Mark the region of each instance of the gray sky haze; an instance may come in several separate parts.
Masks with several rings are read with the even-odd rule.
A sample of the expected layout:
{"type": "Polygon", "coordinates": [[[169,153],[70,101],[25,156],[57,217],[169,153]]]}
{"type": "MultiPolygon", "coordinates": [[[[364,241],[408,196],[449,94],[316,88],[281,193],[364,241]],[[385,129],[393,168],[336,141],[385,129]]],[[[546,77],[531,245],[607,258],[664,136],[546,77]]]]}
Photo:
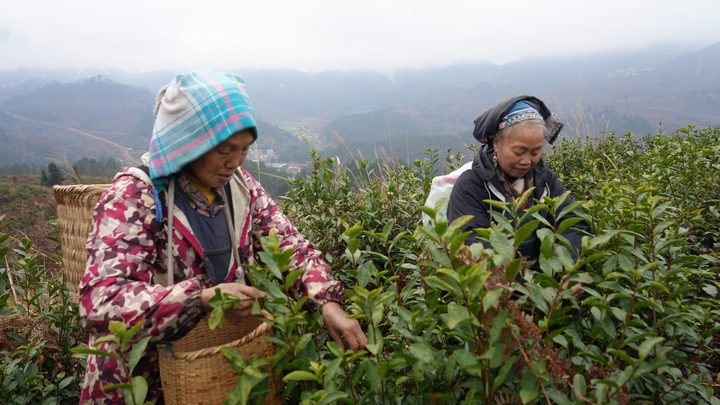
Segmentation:
{"type": "Polygon", "coordinates": [[[236,0],[176,1],[0,0],[0,68],[109,68],[129,71],[180,70],[195,67],[250,70],[266,68],[283,68],[309,71],[366,69],[386,72],[406,68],[440,67],[456,63],[487,61],[499,64],[532,56],[580,55],[609,50],[631,50],[654,44],[673,43],[696,49],[720,41],[720,0],[552,0],[543,2],[522,0],[507,1],[461,0],[432,1],[420,0],[309,0],[305,1],[283,0],[249,1],[236,0]]]}

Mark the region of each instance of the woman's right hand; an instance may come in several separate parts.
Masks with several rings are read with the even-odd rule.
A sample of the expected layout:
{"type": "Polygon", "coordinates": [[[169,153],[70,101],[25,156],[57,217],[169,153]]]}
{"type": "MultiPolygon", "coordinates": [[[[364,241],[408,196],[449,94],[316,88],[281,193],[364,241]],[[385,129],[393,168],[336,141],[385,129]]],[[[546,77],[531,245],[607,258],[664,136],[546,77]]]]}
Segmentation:
{"type": "Polygon", "coordinates": [[[241,303],[236,309],[225,310],[225,319],[231,323],[236,324],[240,322],[246,317],[251,315],[251,309],[256,298],[262,299],[266,297],[265,293],[253,287],[238,283],[221,283],[216,286],[203,289],[201,295],[202,307],[206,312],[210,312],[213,308],[209,304],[209,300],[216,294],[215,289],[220,289],[221,292],[236,296],[241,299],[241,303]]]}

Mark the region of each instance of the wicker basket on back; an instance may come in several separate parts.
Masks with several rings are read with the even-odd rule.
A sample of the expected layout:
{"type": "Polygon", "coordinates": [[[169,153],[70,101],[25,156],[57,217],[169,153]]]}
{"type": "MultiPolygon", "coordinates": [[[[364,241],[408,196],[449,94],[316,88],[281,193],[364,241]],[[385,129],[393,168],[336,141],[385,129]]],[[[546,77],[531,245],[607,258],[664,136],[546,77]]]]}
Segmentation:
{"type": "MultiPolygon", "coordinates": [[[[245,319],[241,324],[232,325],[226,321],[222,329],[210,330],[208,324],[209,316],[200,321],[198,325],[184,337],[174,342],[171,356],[167,355],[166,346],[159,346],[160,369],[165,405],[221,405],[226,401],[229,392],[237,383],[238,375],[226,361],[219,350],[224,347],[235,347],[245,360],[255,355],[268,360],[274,353],[274,345],[265,339],[266,336],[274,336],[271,325],[262,321],[259,316],[253,316],[245,319]]],[[[269,405],[282,405],[282,397],[271,369],[267,369],[271,373],[268,383],[270,391],[267,395],[264,404],[269,405]]],[[[273,320],[271,314],[263,310],[262,316],[273,320]]]]}
{"type": "Polygon", "coordinates": [[[78,288],[86,263],[86,246],[88,235],[91,229],[91,222],[94,209],[100,196],[110,185],[105,183],[98,185],[77,185],[53,186],[54,196],[57,202],[58,224],[60,235],[62,262],[66,281],[70,294],[70,299],[74,302],[78,302],[79,294],[78,288]]]}

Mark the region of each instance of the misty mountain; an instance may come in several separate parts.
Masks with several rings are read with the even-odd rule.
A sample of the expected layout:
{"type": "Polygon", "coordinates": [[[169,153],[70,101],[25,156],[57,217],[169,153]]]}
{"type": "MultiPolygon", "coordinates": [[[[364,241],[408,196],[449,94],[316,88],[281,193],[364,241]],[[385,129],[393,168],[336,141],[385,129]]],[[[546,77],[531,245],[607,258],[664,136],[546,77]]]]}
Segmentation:
{"type": "MultiPolygon", "coordinates": [[[[31,163],[41,163],[48,157],[64,156],[72,162],[84,157],[95,158],[106,157],[121,158],[127,161],[137,160],[148,148],[153,127],[152,107],[155,97],[144,87],[123,85],[99,76],[89,78],[69,83],[53,81],[24,93],[10,96],[0,102],[0,141],[4,145],[0,150],[0,164],[31,163]]],[[[258,129],[262,136],[260,144],[262,148],[272,148],[282,155],[302,151],[301,159],[307,154],[307,146],[294,136],[268,122],[258,121],[258,129]]]]}
{"type": "Polygon", "coordinates": [[[720,81],[720,67],[716,61],[720,55],[720,43],[693,53],[682,47],[655,46],[633,51],[602,52],[583,56],[559,58],[538,58],[516,61],[500,66],[488,63],[452,65],[442,69],[397,71],[392,77],[374,72],[334,72],[308,73],[293,71],[273,71],[249,72],[245,78],[259,114],[272,122],[294,121],[303,116],[331,120],[320,132],[328,138],[334,130],[347,140],[359,137],[381,138],[393,135],[451,134],[471,130],[474,120],[481,112],[508,97],[521,94],[533,94],[545,100],[568,125],[568,132],[598,134],[604,130],[643,133],[657,130],[659,121],[670,132],[689,123],[703,126],[720,124],[720,102],[717,98],[720,81]]]}
{"type": "Polygon", "coordinates": [[[148,145],[153,123],[151,108],[153,97],[145,88],[117,84],[100,76],[69,83],[54,81],[27,92],[7,97],[0,101],[0,130],[6,141],[0,152],[0,162],[5,164],[42,162],[47,157],[65,156],[71,161],[86,157],[119,157],[127,160],[139,157],[148,145]]]}
{"type": "MultiPolygon", "coordinates": [[[[307,147],[298,137],[279,128],[318,135],[320,144],[330,148],[341,144],[335,133],[352,148],[356,145],[400,149],[397,144],[405,143],[405,156],[414,145],[419,150],[425,147],[445,145],[434,141],[452,139],[470,142],[473,120],[481,113],[505,98],[520,94],[533,94],[544,100],[567,124],[566,135],[600,134],[604,130],[644,133],[657,130],[659,121],[669,132],[687,124],[702,126],[720,125],[720,43],[695,51],[680,47],[658,46],[630,51],[607,52],[560,58],[534,58],[498,65],[490,63],[458,64],[439,69],[401,70],[391,75],[367,71],[337,72],[303,72],[288,70],[269,70],[242,72],[260,120],[259,148],[272,148],[296,159],[307,154],[307,147]]],[[[15,69],[0,71],[0,109],[15,115],[0,117],[0,137],[43,138],[40,147],[56,138],[83,139],[77,148],[68,147],[68,153],[97,153],[104,150],[110,156],[145,151],[152,126],[151,107],[154,93],[173,78],[174,73],[167,71],[132,73],[113,71],[98,73],[89,80],[75,77],[92,71],[74,70],[45,71],[15,69]],[[58,78],[72,78],[72,82],[60,83],[58,78]],[[20,125],[17,117],[24,119],[27,125],[20,125]],[[82,131],[84,135],[63,128],[82,131]]],[[[3,153],[0,164],[24,155],[3,153]]]]}

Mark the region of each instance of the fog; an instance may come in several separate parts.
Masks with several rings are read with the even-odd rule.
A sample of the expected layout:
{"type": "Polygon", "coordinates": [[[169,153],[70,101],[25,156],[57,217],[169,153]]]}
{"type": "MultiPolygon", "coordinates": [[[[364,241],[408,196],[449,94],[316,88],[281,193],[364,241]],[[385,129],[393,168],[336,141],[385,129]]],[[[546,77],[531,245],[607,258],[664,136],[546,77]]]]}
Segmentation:
{"type": "Polygon", "coordinates": [[[500,64],[526,57],[574,55],[610,50],[625,50],[666,43],[696,48],[720,41],[717,17],[720,13],[720,2],[712,0],[566,1],[541,2],[521,0],[510,2],[468,0],[431,1],[419,0],[379,1],[289,0],[254,2],[233,0],[195,1],[130,1],[118,2],[37,0],[32,2],[4,1],[0,4],[0,68],[111,68],[129,71],[174,70],[198,67],[241,70],[271,68],[286,68],[306,71],[366,69],[385,72],[406,68],[430,68],[465,62],[489,61],[500,64]]]}

